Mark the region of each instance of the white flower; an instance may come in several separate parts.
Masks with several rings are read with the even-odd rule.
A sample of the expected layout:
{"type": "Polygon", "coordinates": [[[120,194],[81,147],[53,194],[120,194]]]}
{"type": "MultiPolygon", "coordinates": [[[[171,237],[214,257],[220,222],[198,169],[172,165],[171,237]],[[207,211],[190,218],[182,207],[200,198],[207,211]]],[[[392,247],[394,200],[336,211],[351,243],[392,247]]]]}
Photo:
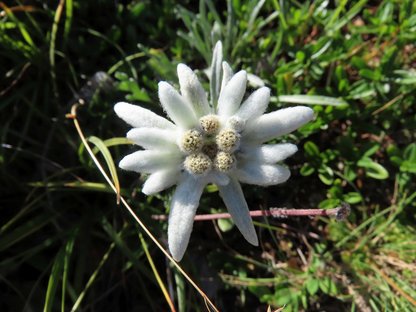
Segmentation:
{"type": "Polygon", "coordinates": [[[217,185],[221,196],[236,225],[247,241],[254,245],[258,245],[258,240],[239,181],[244,183],[265,186],[286,182],[290,175],[290,171],[278,163],[297,151],[297,147],[290,143],[262,145],[267,141],[295,130],[313,118],[313,110],[302,106],[287,108],[264,114],[270,99],[270,89],[266,87],[259,88],[243,101],[247,80],[247,73],[243,70],[233,75],[230,67],[226,62],[222,62],[222,47],[220,42],[215,46],[211,70],[211,103],[209,103],[206,93],[194,72],[184,64],[179,64],[177,68],[180,87],[180,93],[168,83],[163,81],[159,83],[159,99],[171,122],[142,107],[122,102],[116,104],[114,108],[117,115],[134,128],[127,133],[128,138],[144,149],[123,157],[119,165],[123,169],[150,174],[141,190],[147,195],[156,193],[177,184],[170,207],[168,230],[168,242],[170,251],[175,260],[181,260],[188,244],[197,207],[204,188],[209,182],[217,185]]]}

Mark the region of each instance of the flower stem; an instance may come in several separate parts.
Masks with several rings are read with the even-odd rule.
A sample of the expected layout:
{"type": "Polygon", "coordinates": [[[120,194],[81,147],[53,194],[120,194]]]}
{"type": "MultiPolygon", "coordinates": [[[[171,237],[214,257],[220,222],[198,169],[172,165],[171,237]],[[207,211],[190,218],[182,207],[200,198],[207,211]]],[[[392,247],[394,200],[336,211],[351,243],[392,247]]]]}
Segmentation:
{"type": "MultiPolygon", "coordinates": [[[[334,217],[337,221],[342,221],[346,219],[350,213],[350,207],[347,203],[343,203],[338,207],[330,209],[299,209],[277,208],[270,208],[270,210],[262,210],[250,211],[250,216],[253,217],[271,216],[276,217],[283,217],[314,216],[321,216],[334,217]]],[[[231,218],[231,215],[228,213],[217,213],[213,214],[203,214],[195,216],[194,221],[205,221],[231,218]]],[[[157,220],[163,221],[168,219],[167,215],[152,215],[152,219],[157,220]]]]}

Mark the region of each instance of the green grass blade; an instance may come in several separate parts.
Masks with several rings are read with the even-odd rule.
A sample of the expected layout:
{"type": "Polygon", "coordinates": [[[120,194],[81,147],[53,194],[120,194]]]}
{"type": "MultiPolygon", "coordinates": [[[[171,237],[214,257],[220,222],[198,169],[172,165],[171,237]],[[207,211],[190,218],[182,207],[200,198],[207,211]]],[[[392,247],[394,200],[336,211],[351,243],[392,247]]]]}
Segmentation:
{"type": "Polygon", "coordinates": [[[130,62],[138,58],[141,58],[147,55],[143,52],[139,52],[134,54],[133,54],[126,57],[126,58],[119,61],[109,68],[107,72],[109,76],[110,75],[115,74],[117,70],[123,65],[127,62],[130,62]]]}
{"type": "Polygon", "coordinates": [[[111,243],[109,247],[106,252],[103,256],[100,262],[97,267],[91,275],[87,283],[82,291],[79,295],[71,310],[71,312],[73,312],[77,311],[80,307],[82,302],[85,297],[86,293],[93,284],[95,281],[100,271],[103,266],[107,261],[111,253],[115,246],[115,243],[111,243]]]}
{"type": "MultiPolygon", "coordinates": [[[[102,154],[105,160],[111,176],[116,187],[118,195],[120,194],[120,186],[116,168],[114,162],[114,161],[105,143],[100,139],[97,137],[93,136],[88,138],[88,141],[94,144],[99,150],[102,154]]],[[[115,140],[118,141],[120,140],[115,140]]]]}
{"type": "Polygon", "coordinates": [[[345,14],[340,18],[339,19],[339,15],[343,8],[348,2],[349,1],[344,0],[338,8],[336,12],[337,13],[333,15],[331,20],[328,24],[325,29],[328,31],[336,31],[343,27],[345,25],[350,21],[358,14],[359,14],[368,1],[369,0],[363,0],[359,1],[345,14]]]}
{"type": "Polygon", "coordinates": [[[7,15],[17,26],[24,40],[35,50],[37,49],[35,44],[29,33],[26,29],[25,24],[19,21],[10,9],[4,3],[0,2],[0,7],[3,8],[7,15]]]}
{"type": "Polygon", "coordinates": [[[61,310],[64,311],[65,307],[65,297],[66,287],[68,272],[69,259],[73,249],[76,233],[75,231],[69,240],[65,245],[58,253],[56,257],[53,265],[49,279],[46,294],[44,307],[43,312],[49,312],[54,310],[54,303],[56,296],[57,287],[62,278],[62,291],[61,306],[61,310]]]}
{"type": "Polygon", "coordinates": [[[56,81],[55,62],[55,53],[56,37],[57,35],[59,22],[61,18],[64,4],[65,4],[65,0],[60,0],[60,1],[56,10],[52,27],[51,34],[49,51],[50,73],[52,78],[52,82],[55,96],[57,97],[58,95],[58,90],[56,81]]]}
{"type": "MultiPolygon", "coordinates": [[[[134,144],[132,141],[124,137],[116,137],[114,138],[113,138],[105,140],[102,141],[106,147],[116,146],[121,145],[130,145],[134,144]]],[[[98,147],[96,147],[92,149],[95,154],[99,151],[98,147]]]]}
{"type": "Polygon", "coordinates": [[[122,56],[129,68],[134,79],[137,80],[138,76],[137,72],[135,68],[122,48],[113,40],[101,33],[93,29],[86,29],[87,33],[88,33],[98,38],[102,39],[113,46],[122,56]]]}
{"type": "Polygon", "coordinates": [[[67,288],[68,280],[70,257],[71,257],[75,241],[76,238],[78,233],[78,229],[76,229],[73,233],[66,245],[65,248],[65,253],[63,270],[62,283],[61,308],[61,312],[65,312],[65,301],[67,288]]]}
{"type": "MultiPolygon", "coordinates": [[[[98,182],[78,181],[72,181],[70,182],[51,182],[47,183],[43,182],[35,182],[29,183],[29,186],[40,188],[48,188],[49,191],[68,190],[73,190],[74,192],[83,191],[91,191],[108,193],[112,194],[115,192],[107,184],[98,182]]],[[[122,195],[128,194],[124,191],[120,190],[122,195]]],[[[9,224],[6,225],[9,226],[9,224]]]]}
{"type": "Polygon", "coordinates": [[[175,270],[174,271],[174,276],[176,287],[177,298],[178,306],[178,310],[179,312],[183,312],[187,311],[186,308],[186,291],[185,282],[183,278],[180,273],[175,270]]]}
{"type": "Polygon", "coordinates": [[[277,98],[279,102],[292,103],[300,104],[317,105],[339,106],[343,106],[348,105],[348,103],[341,99],[323,96],[301,95],[281,95],[283,96],[278,96],[277,98]]]}
{"type": "Polygon", "coordinates": [[[0,252],[19,242],[30,235],[46,225],[55,218],[48,213],[44,213],[29,220],[24,224],[8,233],[3,234],[0,240],[0,252]]]}
{"type": "Polygon", "coordinates": [[[12,227],[15,223],[23,217],[30,211],[32,212],[37,208],[42,205],[42,201],[46,195],[42,194],[30,201],[24,206],[10,219],[3,225],[0,228],[0,237],[5,232],[6,232],[8,228],[12,227]]]}
{"type": "Polygon", "coordinates": [[[64,40],[63,41],[65,46],[68,40],[72,24],[73,10],[73,1],[71,0],[66,0],[65,3],[65,15],[66,15],[64,27],[64,32],[63,36],[64,40]]]}
{"type": "Polygon", "coordinates": [[[154,275],[161,290],[171,310],[171,311],[175,311],[175,308],[173,303],[166,288],[166,287],[159,274],[152,258],[150,254],[146,243],[141,233],[139,233],[139,238],[144,251],[147,259],[148,259],[150,265],[154,275]]]}
{"type": "Polygon", "coordinates": [[[124,227],[121,231],[117,232],[104,216],[101,220],[101,224],[104,230],[111,239],[116,245],[116,246],[135,267],[146,277],[147,277],[150,282],[154,283],[154,280],[147,267],[145,267],[143,263],[139,260],[142,254],[142,251],[137,252],[130,249],[128,245],[123,238],[128,227],[124,227]]]}
{"type": "Polygon", "coordinates": [[[55,259],[49,279],[48,285],[46,293],[45,302],[43,310],[44,312],[48,312],[52,311],[53,307],[54,301],[56,298],[56,294],[57,286],[60,281],[62,272],[62,270],[64,263],[65,249],[61,249],[57,255],[55,259]]]}

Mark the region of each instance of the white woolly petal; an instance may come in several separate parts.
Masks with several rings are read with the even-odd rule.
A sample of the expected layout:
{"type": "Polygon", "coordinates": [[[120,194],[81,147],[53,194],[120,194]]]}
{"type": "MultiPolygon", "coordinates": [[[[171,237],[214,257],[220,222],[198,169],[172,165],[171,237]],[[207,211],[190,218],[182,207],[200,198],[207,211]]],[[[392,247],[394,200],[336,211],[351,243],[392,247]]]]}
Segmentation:
{"type": "Polygon", "coordinates": [[[246,89],[247,77],[246,72],[242,70],[233,76],[230,80],[225,86],[220,95],[218,101],[218,115],[225,117],[232,116],[238,109],[240,105],[244,95],[246,89]]]}
{"type": "Polygon", "coordinates": [[[222,78],[221,89],[220,93],[223,92],[224,89],[226,84],[227,84],[233,75],[233,71],[229,64],[228,63],[224,61],[222,64],[223,75],[222,78]]]}
{"type": "Polygon", "coordinates": [[[264,81],[259,77],[253,74],[248,73],[247,76],[248,82],[251,87],[255,88],[264,87],[265,85],[264,81]]]}
{"type": "Polygon", "coordinates": [[[179,172],[180,172],[179,168],[172,169],[161,170],[151,174],[146,180],[142,188],[142,192],[147,195],[155,194],[164,190],[177,183],[179,172]]]}
{"type": "Polygon", "coordinates": [[[184,64],[179,64],[177,67],[177,71],[179,80],[180,88],[182,96],[186,99],[194,110],[197,117],[201,117],[210,113],[210,109],[206,93],[198,79],[195,73],[189,67],[184,64]]]}
{"type": "Polygon", "coordinates": [[[159,89],[159,97],[161,104],[170,118],[179,126],[183,128],[188,129],[194,127],[197,123],[197,119],[195,115],[193,110],[183,97],[168,83],[164,81],[158,83],[159,89]]]}
{"type": "Polygon", "coordinates": [[[121,169],[144,173],[152,173],[162,169],[172,168],[179,167],[182,160],[182,157],[180,153],[175,153],[171,151],[151,150],[144,150],[135,152],[126,156],[120,161],[119,166],[121,169]]]}
{"type": "Polygon", "coordinates": [[[177,261],[181,260],[187,247],[192,229],[195,215],[205,184],[201,179],[196,179],[190,175],[186,175],[176,189],[172,199],[170,210],[168,228],[168,241],[169,249],[174,259],[177,261]]]}
{"type": "Polygon", "coordinates": [[[251,159],[257,162],[271,164],[273,164],[283,160],[297,152],[298,149],[296,145],[288,143],[284,143],[280,144],[273,144],[263,145],[260,147],[247,146],[243,146],[239,155],[240,158],[245,159],[251,159]]]}
{"type": "Polygon", "coordinates": [[[270,89],[266,87],[262,87],[251,94],[243,103],[240,108],[235,115],[235,116],[240,118],[246,121],[250,119],[254,119],[262,115],[266,110],[270,100],[270,89]]]}
{"type": "Polygon", "coordinates": [[[244,183],[258,185],[262,186],[266,186],[278,184],[287,181],[290,176],[290,171],[285,167],[278,165],[260,164],[254,161],[250,161],[252,162],[248,162],[236,170],[236,174],[239,180],[244,183]]]}
{"type": "Polygon", "coordinates": [[[234,222],[246,240],[253,245],[258,246],[258,240],[257,235],[255,231],[246,201],[240,185],[238,181],[233,177],[230,179],[230,183],[225,186],[218,185],[220,194],[228,210],[231,215],[234,222]]]}
{"type": "Polygon", "coordinates": [[[127,134],[127,138],[131,140],[136,144],[146,149],[160,149],[179,150],[175,143],[177,138],[177,132],[175,131],[156,128],[132,128],[127,134]]]}
{"type": "Polygon", "coordinates": [[[303,106],[297,106],[278,110],[278,111],[263,115],[247,124],[246,128],[243,134],[246,141],[260,142],[264,142],[276,137],[290,133],[313,119],[313,111],[311,108],[303,106]]]}
{"type": "Polygon", "coordinates": [[[118,102],[114,107],[116,114],[127,123],[134,127],[138,128],[143,127],[154,127],[164,129],[175,129],[176,127],[173,123],[149,110],[136,105],[134,105],[124,102],[118,102]]]}

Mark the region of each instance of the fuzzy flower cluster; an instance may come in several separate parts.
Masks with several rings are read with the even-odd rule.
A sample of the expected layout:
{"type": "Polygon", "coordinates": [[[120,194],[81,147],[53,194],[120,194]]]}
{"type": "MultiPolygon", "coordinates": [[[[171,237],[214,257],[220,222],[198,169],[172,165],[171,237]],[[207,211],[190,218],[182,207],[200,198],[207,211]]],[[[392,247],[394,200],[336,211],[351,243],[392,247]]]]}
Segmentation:
{"type": "Polygon", "coordinates": [[[254,245],[258,245],[258,240],[241,187],[239,182],[264,186],[274,185],[286,181],[290,175],[288,168],[278,163],[297,151],[297,146],[288,143],[263,145],[267,141],[293,131],[314,118],[311,108],[300,106],[287,108],[265,114],[270,98],[270,88],[262,87],[243,100],[246,91],[247,73],[242,70],[234,75],[228,63],[222,61],[222,42],[218,42],[214,50],[210,73],[210,101],[195,73],[187,65],[179,64],[177,68],[180,88],[180,93],[170,84],[163,81],[159,83],[159,96],[160,102],[170,120],[164,118],[142,107],[122,102],[116,104],[114,108],[118,116],[134,128],[127,133],[127,138],[144,149],[125,156],[118,165],[123,169],[149,174],[142,188],[143,193],[150,195],[177,185],[171,201],[168,225],[168,239],[169,249],[174,259],[181,261],[189,241],[195,215],[204,187],[211,182],[217,185],[221,196],[235,224],[247,241],[254,245]]]}

